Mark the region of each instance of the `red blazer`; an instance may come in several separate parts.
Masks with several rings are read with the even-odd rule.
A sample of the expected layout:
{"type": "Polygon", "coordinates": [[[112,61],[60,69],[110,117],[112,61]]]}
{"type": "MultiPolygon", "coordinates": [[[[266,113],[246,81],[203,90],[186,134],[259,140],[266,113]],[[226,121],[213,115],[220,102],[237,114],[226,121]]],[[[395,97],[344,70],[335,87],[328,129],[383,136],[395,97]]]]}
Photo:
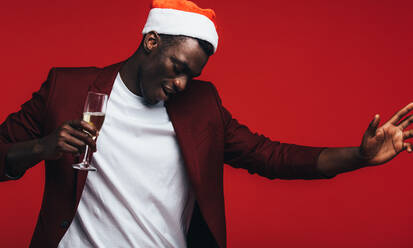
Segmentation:
{"type": "MultiPolygon", "coordinates": [[[[255,173],[271,179],[276,178],[292,179],[297,178],[309,179],[322,177],[316,169],[316,162],[322,149],[274,142],[263,136],[253,133],[246,127],[238,123],[222,105],[216,89],[211,83],[192,80],[185,91],[179,93],[167,102],[166,108],[175,130],[177,138],[192,186],[196,195],[196,205],[187,237],[189,247],[226,247],[226,230],[223,188],[223,164],[225,163],[237,168],[245,168],[251,173],[255,173]]],[[[0,181],[11,180],[5,173],[5,160],[8,150],[12,143],[34,139],[47,135],[67,120],[81,118],[84,103],[88,90],[110,94],[113,83],[122,63],[102,68],[53,68],[50,72],[47,80],[28,102],[24,103],[19,112],[11,114],[0,127],[0,181]]],[[[30,247],[56,247],[68,228],[75,214],[88,173],[72,169],[71,165],[78,159],[66,153],[61,159],[53,161],[45,161],[45,185],[43,201],[30,247]]]]}

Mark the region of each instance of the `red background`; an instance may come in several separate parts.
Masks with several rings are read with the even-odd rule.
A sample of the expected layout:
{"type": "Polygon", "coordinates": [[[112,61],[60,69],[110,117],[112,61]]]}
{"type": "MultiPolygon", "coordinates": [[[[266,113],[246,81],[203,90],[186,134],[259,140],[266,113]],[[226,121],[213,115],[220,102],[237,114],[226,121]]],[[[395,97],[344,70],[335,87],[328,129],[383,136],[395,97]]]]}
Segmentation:
{"type": "MultiPolygon", "coordinates": [[[[377,112],[386,120],[397,110],[412,100],[413,5],[411,1],[372,0],[360,1],[299,0],[281,1],[217,1],[198,0],[198,5],[215,9],[218,18],[220,39],[218,51],[210,60],[201,78],[215,83],[225,104],[239,120],[254,130],[280,141],[317,146],[353,146],[359,144],[365,128],[377,112]]],[[[413,247],[413,206],[412,155],[404,153],[386,165],[340,175],[331,180],[307,181],[272,181],[229,167],[225,167],[225,191],[229,247],[413,247]]],[[[38,0],[34,1],[8,1],[2,4],[0,11],[1,35],[0,43],[2,84],[0,94],[1,120],[14,111],[38,89],[52,66],[103,66],[128,58],[139,44],[150,1],[79,1],[38,0]]],[[[0,183],[0,247],[25,247],[29,244],[42,198],[44,169],[43,165],[32,168],[20,181],[0,183]]]]}

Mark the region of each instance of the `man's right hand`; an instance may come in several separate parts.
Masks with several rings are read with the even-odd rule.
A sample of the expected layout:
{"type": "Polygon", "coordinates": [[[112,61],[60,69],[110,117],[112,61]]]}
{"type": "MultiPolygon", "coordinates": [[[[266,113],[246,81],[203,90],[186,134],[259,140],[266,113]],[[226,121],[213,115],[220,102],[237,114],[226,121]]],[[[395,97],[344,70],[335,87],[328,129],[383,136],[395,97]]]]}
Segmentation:
{"type": "Polygon", "coordinates": [[[55,160],[60,158],[65,153],[69,153],[79,155],[84,151],[86,145],[88,145],[92,151],[96,151],[96,144],[92,136],[97,136],[98,130],[93,125],[81,120],[71,120],[66,122],[50,134],[42,138],[14,144],[10,147],[6,157],[6,171],[8,175],[13,177],[18,178],[28,169],[43,160],[55,160]]]}
{"type": "Polygon", "coordinates": [[[92,125],[82,120],[71,120],[66,122],[53,132],[47,136],[39,140],[39,147],[35,147],[35,149],[40,149],[40,153],[44,160],[53,160],[58,159],[65,153],[70,153],[79,156],[85,149],[85,147],[87,144],[92,151],[96,151],[96,145],[95,141],[92,137],[97,136],[98,130],[92,125]]]}

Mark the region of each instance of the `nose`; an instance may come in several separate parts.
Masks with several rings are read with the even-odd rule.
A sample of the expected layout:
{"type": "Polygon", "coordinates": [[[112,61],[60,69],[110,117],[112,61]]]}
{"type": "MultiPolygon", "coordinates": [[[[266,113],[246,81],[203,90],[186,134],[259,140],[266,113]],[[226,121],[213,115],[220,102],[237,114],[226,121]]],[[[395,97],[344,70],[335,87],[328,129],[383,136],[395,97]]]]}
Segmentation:
{"type": "Polygon", "coordinates": [[[178,77],[180,78],[175,78],[173,81],[173,83],[174,87],[177,92],[184,90],[186,86],[187,82],[187,78],[185,77],[178,77]]]}

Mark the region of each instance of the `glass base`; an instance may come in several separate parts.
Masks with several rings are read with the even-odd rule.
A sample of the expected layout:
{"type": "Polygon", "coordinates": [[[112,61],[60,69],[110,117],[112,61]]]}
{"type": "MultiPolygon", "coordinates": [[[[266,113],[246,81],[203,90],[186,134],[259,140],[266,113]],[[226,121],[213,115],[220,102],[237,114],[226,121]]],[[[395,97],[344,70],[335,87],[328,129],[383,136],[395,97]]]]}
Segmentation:
{"type": "Polygon", "coordinates": [[[73,168],[78,170],[89,171],[97,171],[97,169],[90,164],[89,163],[81,162],[82,163],[74,164],[72,166],[73,168]]]}

